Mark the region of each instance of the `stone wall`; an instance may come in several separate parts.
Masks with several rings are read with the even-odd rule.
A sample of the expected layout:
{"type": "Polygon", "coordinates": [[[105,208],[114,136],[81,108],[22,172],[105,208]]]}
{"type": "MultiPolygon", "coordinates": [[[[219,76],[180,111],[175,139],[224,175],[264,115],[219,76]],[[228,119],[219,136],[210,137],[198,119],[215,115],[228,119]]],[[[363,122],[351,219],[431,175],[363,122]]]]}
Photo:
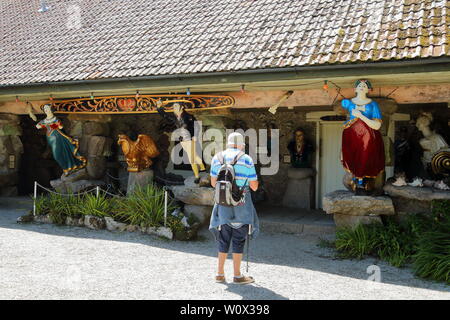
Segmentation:
{"type": "Polygon", "coordinates": [[[23,146],[20,137],[22,134],[19,117],[15,115],[5,114],[0,114],[0,196],[14,196],[18,195],[18,190],[19,178],[18,173],[21,157],[23,153],[23,146]]]}

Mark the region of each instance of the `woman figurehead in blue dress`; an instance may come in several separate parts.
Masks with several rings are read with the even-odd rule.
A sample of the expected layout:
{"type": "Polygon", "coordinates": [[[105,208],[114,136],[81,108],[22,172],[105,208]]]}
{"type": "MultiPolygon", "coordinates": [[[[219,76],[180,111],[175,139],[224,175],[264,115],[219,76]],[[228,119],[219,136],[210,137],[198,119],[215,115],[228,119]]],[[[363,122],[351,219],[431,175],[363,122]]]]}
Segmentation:
{"type": "Polygon", "coordinates": [[[342,137],[342,162],[344,169],[353,175],[354,189],[360,189],[368,191],[368,179],[375,179],[380,173],[384,171],[385,165],[384,143],[380,131],[382,123],[382,116],[379,108],[378,103],[367,97],[367,93],[372,87],[368,80],[359,80],[355,82],[355,89],[356,97],[342,100],[341,105],[350,115],[349,119],[344,125],[344,129],[342,137]]]}
{"type": "MultiPolygon", "coordinates": [[[[80,155],[78,150],[79,148],[79,143],[77,139],[74,139],[66,135],[62,130],[62,122],[54,116],[50,103],[41,107],[42,111],[46,114],[46,118],[40,121],[36,124],[36,128],[46,130],[46,138],[52,152],[54,158],[62,169],[63,169],[64,175],[68,175],[73,172],[86,166],[87,162],[86,158],[80,155]]],[[[30,111],[30,116],[33,120],[37,121],[36,117],[30,111]]]]}

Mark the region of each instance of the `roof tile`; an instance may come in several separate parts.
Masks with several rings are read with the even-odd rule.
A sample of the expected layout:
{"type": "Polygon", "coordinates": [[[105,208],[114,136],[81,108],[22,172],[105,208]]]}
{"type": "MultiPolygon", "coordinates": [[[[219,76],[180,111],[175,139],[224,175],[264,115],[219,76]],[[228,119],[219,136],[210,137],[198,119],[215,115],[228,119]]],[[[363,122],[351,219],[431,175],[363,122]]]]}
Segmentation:
{"type": "Polygon", "coordinates": [[[450,9],[448,0],[306,0],[302,1],[282,0],[151,0],[101,0],[80,2],[81,29],[69,29],[68,24],[68,7],[75,4],[72,0],[46,0],[52,8],[46,13],[37,13],[37,1],[17,0],[0,0],[0,85],[13,85],[43,82],[213,72],[282,67],[422,58],[450,56],[450,9]]]}

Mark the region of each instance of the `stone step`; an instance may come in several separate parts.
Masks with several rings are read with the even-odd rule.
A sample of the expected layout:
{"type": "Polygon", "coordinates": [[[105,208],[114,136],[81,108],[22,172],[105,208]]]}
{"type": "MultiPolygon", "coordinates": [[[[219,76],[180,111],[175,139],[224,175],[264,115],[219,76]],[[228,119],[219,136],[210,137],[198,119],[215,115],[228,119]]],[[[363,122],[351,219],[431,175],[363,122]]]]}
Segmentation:
{"type": "Polygon", "coordinates": [[[332,216],[326,214],[320,210],[311,210],[290,208],[271,206],[260,206],[257,210],[260,223],[260,228],[262,232],[273,233],[302,234],[309,234],[320,235],[334,233],[335,231],[335,225],[332,216]]]}

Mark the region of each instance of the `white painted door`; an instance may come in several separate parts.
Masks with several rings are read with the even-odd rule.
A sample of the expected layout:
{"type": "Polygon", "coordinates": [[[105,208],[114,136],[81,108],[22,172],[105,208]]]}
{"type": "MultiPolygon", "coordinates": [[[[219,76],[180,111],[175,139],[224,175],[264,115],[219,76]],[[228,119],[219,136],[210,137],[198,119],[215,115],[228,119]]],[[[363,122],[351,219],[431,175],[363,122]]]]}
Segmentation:
{"type": "Polygon", "coordinates": [[[345,173],[340,160],[341,156],[341,141],[342,137],[343,123],[341,122],[320,122],[320,137],[321,149],[319,169],[319,207],[322,208],[322,199],[325,194],[340,189],[345,189],[342,183],[342,180],[345,173]]]}

